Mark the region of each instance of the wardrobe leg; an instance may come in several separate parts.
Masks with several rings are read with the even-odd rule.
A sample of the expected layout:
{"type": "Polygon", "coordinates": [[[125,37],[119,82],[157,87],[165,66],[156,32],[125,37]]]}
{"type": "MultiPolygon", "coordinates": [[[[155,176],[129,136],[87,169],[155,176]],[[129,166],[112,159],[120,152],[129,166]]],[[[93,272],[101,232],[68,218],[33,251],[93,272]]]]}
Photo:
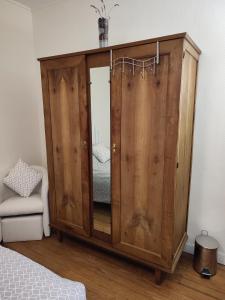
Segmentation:
{"type": "Polygon", "coordinates": [[[155,269],[155,282],[157,285],[161,285],[161,284],[163,280],[163,272],[161,270],[157,269],[155,269]]]}
{"type": "Polygon", "coordinates": [[[59,242],[62,242],[63,240],[63,233],[62,232],[57,230],[57,238],[59,242]]]}

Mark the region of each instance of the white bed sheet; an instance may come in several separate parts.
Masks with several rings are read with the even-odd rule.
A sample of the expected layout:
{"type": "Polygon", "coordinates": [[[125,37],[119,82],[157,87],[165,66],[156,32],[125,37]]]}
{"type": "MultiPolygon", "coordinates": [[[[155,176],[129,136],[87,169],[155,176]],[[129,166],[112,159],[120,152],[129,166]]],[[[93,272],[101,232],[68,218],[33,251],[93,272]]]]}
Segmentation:
{"type": "Polygon", "coordinates": [[[111,180],[110,163],[111,165],[110,160],[105,163],[101,163],[97,161],[97,160],[93,155],[93,198],[94,202],[109,203],[107,204],[111,203],[111,180]]]}

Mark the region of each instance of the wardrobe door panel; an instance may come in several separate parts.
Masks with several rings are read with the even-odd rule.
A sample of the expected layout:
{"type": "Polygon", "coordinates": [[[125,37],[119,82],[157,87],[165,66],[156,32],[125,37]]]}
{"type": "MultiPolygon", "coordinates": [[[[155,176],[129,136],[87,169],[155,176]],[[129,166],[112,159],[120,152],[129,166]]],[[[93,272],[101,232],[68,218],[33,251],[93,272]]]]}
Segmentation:
{"type": "Polygon", "coordinates": [[[49,91],[49,104],[52,128],[53,159],[55,192],[55,222],[63,228],[68,229],[83,235],[88,235],[90,230],[89,201],[89,189],[88,150],[87,144],[88,138],[86,86],[86,79],[85,56],[75,56],[77,57],[61,60],[61,59],[51,62],[47,66],[47,71],[49,91]]]}
{"type": "MultiPolygon", "coordinates": [[[[171,235],[172,221],[167,228],[168,212],[172,210],[172,201],[170,207],[166,206],[167,201],[165,195],[169,181],[167,175],[174,177],[174,165],[171,166],[171,157],[175,157],[175,147],[170,147],[167,140],[173,133],[174,128],[171,124],[170,103],[169,91],[170,77],[170,49],[166,49],[165,53],[161,52],[160,63],[156,68],[155,74],[149,70],[136,67],[134,71],[131,65],[126,64],[122,67],[114,67],[112,79],[112,142],[116,144],[116,150],[112,156],[112,192],[113,214],[113,243],[115,247],[135,256],[160,264],[168,262],[171,258],[170,253],[169,239],[171,235]]],[[[113,58],[124,56],[145,60],[155,55],[156,46],[152,44],[113,52],[113,58]]]]}

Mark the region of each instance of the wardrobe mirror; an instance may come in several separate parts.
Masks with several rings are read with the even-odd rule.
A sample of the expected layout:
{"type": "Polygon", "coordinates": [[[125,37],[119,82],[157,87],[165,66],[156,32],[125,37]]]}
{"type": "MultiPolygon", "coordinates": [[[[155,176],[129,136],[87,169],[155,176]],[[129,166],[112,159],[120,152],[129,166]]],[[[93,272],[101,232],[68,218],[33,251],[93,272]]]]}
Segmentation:
{"type": "Polygon", "coordinates": [[[110,76],[110,68],[107,67],[90,68],[90,77],[91,85],[90,89],[91,97],[91,113],[92,135],[92,162],[93,194],[93,228],[97,231],[109,235],[111,234],[111,163],[110,140],[110,82],[109,84],[110,76]]]}

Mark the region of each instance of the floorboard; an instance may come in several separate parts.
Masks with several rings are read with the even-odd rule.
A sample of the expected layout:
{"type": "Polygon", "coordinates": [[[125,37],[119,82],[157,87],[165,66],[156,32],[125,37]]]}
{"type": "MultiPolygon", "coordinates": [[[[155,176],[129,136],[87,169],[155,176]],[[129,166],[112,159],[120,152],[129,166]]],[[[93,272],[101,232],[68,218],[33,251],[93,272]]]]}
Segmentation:
{"type": "Polygon", "coordinates": [[[19,252],[50,269],[56,273],[72,280],[83,282],[87,288],[87,300],[191,300],[225,300],[225,266],[219,266],[217,275],[209,280],[201,278],[192,268],[192,256],[187,254],[183,255],[174,274],[172,275],[167,275],[162,285],[157,287],[154,283],[154,272],[148,268],[136,264],[116,256],[110,255],[102,251],[72,239],[65,238],[61,244],[53,235],[53,237],[38,241],[14,243],[9,243],[4,245],[19,252]]]}

